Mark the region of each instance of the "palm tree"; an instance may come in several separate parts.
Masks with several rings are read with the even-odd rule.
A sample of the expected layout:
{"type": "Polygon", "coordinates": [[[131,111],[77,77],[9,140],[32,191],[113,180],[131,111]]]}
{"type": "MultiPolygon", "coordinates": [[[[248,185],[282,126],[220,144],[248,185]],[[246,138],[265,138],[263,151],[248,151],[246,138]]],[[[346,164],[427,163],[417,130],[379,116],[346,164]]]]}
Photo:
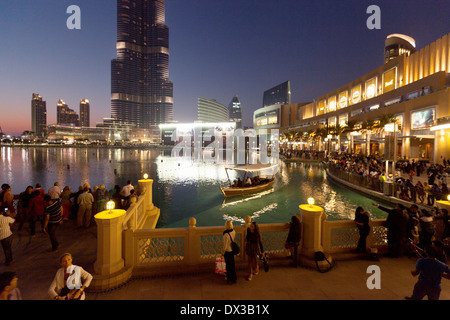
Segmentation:
{"type": "Polygon", "coordinates": [[[346,126],[342,126],[342,125],[338,123],[332,128],[331,132],[332,132],[337,136],[338,140],[338,153],[340,153],[341,145],[341,135],[345,132],[346,128],[346,126]]]}
{"type": "Polygon", "coordinates": [[[379,122],[376,129],[377,129],[377,133],[380,134],[384,131],[385,125],[389,124],[390,123],[394,123],[397,121],[397,117],[393,114],[383,114],[383,115],[379,117],[379,122]]]}
{"type": "Polygon", "coordinates": [[[355,127],[357,123],[357,121],[355,120],[348,120],[344,129],[344,133],[348,135],[350,135],[350,144],[349,148],[350,150],[350,154],[354,153],[353,152],[354,147],[353,136],[351,133],[355,131],[355,127]]]}
{"type": "Polygon", "coordinates": [[[370,136],[373,130],[376,129],[377,125],[374,120],[369,120],[371,119],[367,120],[362,123],[361,132],[366,134],[366,154],[369,155],[370,155],[370,136]]]}
{"type": "Polygon", "coordinates": [[[329,129],[332,128],[327,125],[321,125],[315,130],[315,134],[319,139],[319,146],[322,146],[322,141],[324,141],[327,137],[329,134],[331,130],[329,129]]]}

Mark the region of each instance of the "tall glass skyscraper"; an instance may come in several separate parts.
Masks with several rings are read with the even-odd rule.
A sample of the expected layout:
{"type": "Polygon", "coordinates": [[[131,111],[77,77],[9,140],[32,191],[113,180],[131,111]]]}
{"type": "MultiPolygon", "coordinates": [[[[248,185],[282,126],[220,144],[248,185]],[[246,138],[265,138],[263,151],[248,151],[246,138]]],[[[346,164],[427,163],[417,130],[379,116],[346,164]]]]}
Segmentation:
{"type": "Polygon", "coordinates": [[[280,104],[284,105],[287,104],[291,104],[291,100],[290,81],[285,82],[265,91],[263,97],[263,107],[272,106],[270,105],[280,104]]]}
{"type": "Polygon", "coordinates": [[[139,128],[149,129],[162,123],[173,121],[173,84],[169,79],[169,30],[165,23],[165,0],[117,0],[117,59],[112,60],[111,67],[111,117],[125,123],[133,124],[139,128]]]}
{"type": "Polygon", "coordinates": [[[80,102],[80,106],[79,123],[80,127],[90,127],[90,104],[88,99],[82,99],[80,102]]]}
{"type": "Polygon", "coordinates": [[[241,130],[242,126],[242,114],[241,103],[238,95],[235,95],[230,103],[228,108],[230,121],[235,122],[236,122],[236,128],[241,130]]]}
{"type": "Polygon", "coordinates": [[[47,127],[47,118],[46,101],[43,101],[42,97],[38,94],[33,93],[32,96],[31,107],[32,121],[31,126],[32,130],[37,137],[42,137],[46,135],[47,127]]]}

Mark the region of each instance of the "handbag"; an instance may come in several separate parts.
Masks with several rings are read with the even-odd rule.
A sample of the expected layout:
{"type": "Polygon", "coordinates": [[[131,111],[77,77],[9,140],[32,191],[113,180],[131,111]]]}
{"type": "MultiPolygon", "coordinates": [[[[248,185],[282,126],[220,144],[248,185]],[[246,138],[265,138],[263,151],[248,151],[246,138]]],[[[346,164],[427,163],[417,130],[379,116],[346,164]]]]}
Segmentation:
{"type": "Polygon", "coordinates": [[[215,272],[216,274],[220,274],[224,275],[226,272],[226,265],[225,261],[223,257],[217,257],[215,263],[215,272]]]}
{"type": "Polygon", "coordinates": [[[228,232],[228,234],[230,237],[231,242],[232,252],[234,255],[238,255],[240,253],[240,249],[237,243],[232,239],[230,234],[228,232]]]}
{"type": "Polygon", "coordinates": [[[322,273],[325,273],[331,270],[333,266],[333,264],[328,260],[323,252],[319,251],[317,252],[315,252],[315,260],[318,271],[322,273]],[[323,270],[319,267],[319,262],[321,262],[322,261],[327,261],[327,262],[329,266],[327,269],[323,270]]]}
{"type": "Polygon", "coordinates": [[[268,258],[267,254],[264,251],[260,256],[259,254],[259,259],[263,261],[264,271],[267,272],[269,271],[269,267],[268,258]]]}

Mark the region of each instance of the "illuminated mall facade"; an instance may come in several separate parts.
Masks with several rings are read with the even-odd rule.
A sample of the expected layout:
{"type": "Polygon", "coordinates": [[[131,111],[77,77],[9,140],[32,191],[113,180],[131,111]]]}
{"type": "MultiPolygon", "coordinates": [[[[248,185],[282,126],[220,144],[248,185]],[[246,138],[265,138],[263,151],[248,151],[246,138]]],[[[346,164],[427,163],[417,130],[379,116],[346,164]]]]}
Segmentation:
{"type": "MultiPolygon", "coordinates": [[[[305,136],[321,127],[345,127],[349,124],[355,124],[352,132],[345,132],[338,136],[331,134],[324,139],[301,139],[291,144],[290,148],[349,152],[365,154],[384,154],[388,145],[387,136],[393,136],[397,141],[397,158],[422,159],[440,163],[443,158],[450,160],[450,34],[448,34],[419,50],[407,50],[401,47],[397,56],[386,60],[384,65],[343,86],[314,99],[314,102],[272,106],[267,110],[271,117],[271,127],[279,127],[281,133],[299,133],[305,136]],[[379,122],[387,115],[394,115],[397,123],[395,135],[384,127],[379,127],[375,130],[364,130],[364,123],[372,121],[379,122]]],[[[393,36],[402,42],[407,42],[415,49],[415,44],[412,38],[402,35],[390,35],[386,41],[392,51],[393,36]]],[[[264,129],[261,120],[254,117],[255,129],[264,129]]],[[[264,114],[261,109],[254,113],[264,114]]]]}

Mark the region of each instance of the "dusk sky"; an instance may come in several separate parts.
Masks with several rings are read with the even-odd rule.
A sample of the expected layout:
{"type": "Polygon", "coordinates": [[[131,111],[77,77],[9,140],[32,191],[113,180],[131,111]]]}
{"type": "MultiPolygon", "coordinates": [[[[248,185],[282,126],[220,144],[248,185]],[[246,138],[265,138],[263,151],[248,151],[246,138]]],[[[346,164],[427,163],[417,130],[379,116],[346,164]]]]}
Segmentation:
{"type": "MultiPolygon", "coordinates": [[[[283,0],[166,0],[166,24],[169,28],[170,45],[169,78],[174,84],[174,121],[191,122],[197,119],[197,100],[199,96],[217,100],[227,106],[236,93],[241,99],[245,126],[252,126],[253,111],[262,107],[263,92],[287,80],[291,81],[292,103],[308,102],[353,80],[382,65],[385,37],[393,33],[407,34],[416,40],[418,50],[450,32],[450,0],[394,0],[384,1],[344,0],[317,0],[313,1],[283,0]],[[365,23],[371,15],[365,12],[371,4],[381,8],[381,30],[369,30],[365,23]]],[[[0,32],[2,40],[0,51],[0,126],[5,134],[18,135],[31,128],[31,93],[39,93],[47,103],[48,124],[56,124],[56,103],[60,98],[79,114],[79,101],[85,97],[91,102],[91,126],[110,116],[110,87],[111,59],[116,58],[116,0],[0,0],[0,32]],[[70,5],[78,5],[81,10],[81,30],[69,30],[65,24],[70,15],[65,12],[70,5]]]]}

